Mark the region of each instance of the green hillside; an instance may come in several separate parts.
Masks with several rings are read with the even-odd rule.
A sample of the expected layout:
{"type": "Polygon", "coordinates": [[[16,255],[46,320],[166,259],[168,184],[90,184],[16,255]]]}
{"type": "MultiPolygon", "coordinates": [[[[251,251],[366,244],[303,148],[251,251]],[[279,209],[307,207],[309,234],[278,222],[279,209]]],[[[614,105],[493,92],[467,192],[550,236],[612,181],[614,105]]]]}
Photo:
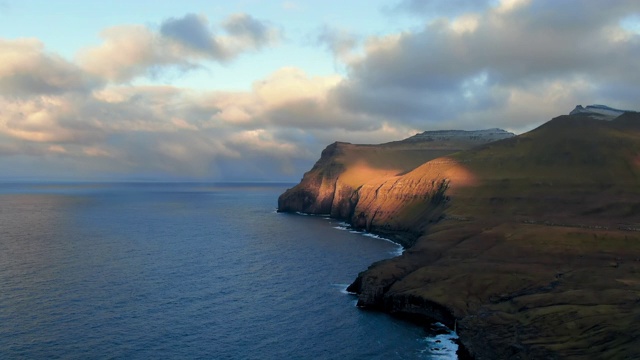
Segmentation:
{"type": "Polygon", "coordinates": [[[613,121],[594,120],[584,115],[560,116],[528,133],[430,161],[403,176],[381,182],[378,193],[356,209],[376,214],[379,227],[394,223],[398,228],[419,222],[424,235],[402,256],[375,264],[360,275],[350,289],[359,292],[359,306],[379,309],[417,320],[431,318],[457,326],[461,341],[472,356],[478,359],[516,358],[524,359],[557,358],[597,359],[637,358],[640,353],[640,261],[640,114],[627,113],[613,121]],[[441,214],[438,221],[433,221],[434,193],[424,200],[410,192],[430,189],[419,185],[446,182],[448,186],[439,203],[441,214]],[[380,194],[386,184],[410,184],[403,187],[387,185],[388,194],[380,194]]]}

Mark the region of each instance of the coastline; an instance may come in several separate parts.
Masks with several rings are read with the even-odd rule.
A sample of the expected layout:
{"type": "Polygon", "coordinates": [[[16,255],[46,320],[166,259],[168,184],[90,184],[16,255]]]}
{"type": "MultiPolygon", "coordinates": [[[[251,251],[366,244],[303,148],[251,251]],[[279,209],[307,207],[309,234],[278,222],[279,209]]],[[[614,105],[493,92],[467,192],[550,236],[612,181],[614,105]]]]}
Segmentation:
{"type": "Polygon", "coordinates": [[[349,290],[358,293],[358,306],[416,319],[436,319],[449,326],[456,326],[460,341],[469,356],[478,360],[502,358],[636,358],[640,353],[638,332],[640,281],[640,234],[634,230],[640,222],[638,202],[640,116],[636,113],[626,113],[609,122],[578,115],[560,116],[527,133],[456,152],[398,173],[394,166],[402,155],[383,145],[366,151],[335,144],[329,146],[299,184],[283,193],[278,200],[278,210],[286,212],[330,213],[332,218],[344,220],[356,228],[391,239],[408,249],[400,256],[375,262],[359,274],[349,290]]]}
{"type": "MultiPolygon", "coordinates": [[[[427,300],[413,297],[409,299],[392,299],[388,305],[384,300],[371,306],[362,304],[360,300],[356,303],[357,307],[365,311],[378,311],[420,326],[428,333],[427,338],[433,337],[434,340],[443,341],[434,337],[443,334],[442,330],[434,332],[434,328],[439,324],[448,330],[447,334],[454,337],[447,339],[457,345],[456,355],[459,360],[471,360],[475,358],[470,354],[456,329],[457,320],[453,313],[447,306],[427,300]]],[[[345,219],[332,217],[328,214],[315,214],[299,212],[278,212],[289,213],[301,216],[312,216],[326,218],[337,221],[345,225],[344,229],[334,228],[390,242],[401,247],[402,252],[389,258],[374,262],[369,268],[378,263],[394,259],[400,256],[414,245],[418,237],[414,239],[402,232],[384,231],[369,231],[357,229],[345,219]]],[[[362,275],[366,270],[358,274],[355,280],[344,289],[345,293],[356,296],[360,295],[362,291],[362,275]]]]}
{"type": "MultiPolygon", "coordinates": [[[[451,310],[445,305],[416,297],[404,299],[398,299],[392,298],[386,301],[384,299],[384,293],[382,299],[373,305],[361,303],[360,298],[356,306],[361,309],[372,311],[379,311],[418,325],[424,328],[427,333],[436,324],[440,324],[450,331],[455,337],[450,340],[457,345],[456,355],[459,360],[470,360],[474,359],[467,349],[457,330],[457,319],[451,310]]],[[[377,237],[396,244],[403,247],[403,251],[410,249],[417,239],[407,242],[405,234],[401,233],[394,234],[391,232],[378,233],[373,231],[363,233],[372,234],[377,237]],[[406,241],[395,241],[392,239],[401,239],[406,241]]],[[[359,295],[363,292],[362,275],[368,270],[364,270],[358,274],[356,278],[346,289],[347,292],[354,295],[359,295]]],[[[397,256],[387,259],[383,259],[372,264],[369,268],[377,263],[393,259],[402,255],[402,253],[397,256]]],[[[343,221],[343,219],[335,219],[343,221]]]]}

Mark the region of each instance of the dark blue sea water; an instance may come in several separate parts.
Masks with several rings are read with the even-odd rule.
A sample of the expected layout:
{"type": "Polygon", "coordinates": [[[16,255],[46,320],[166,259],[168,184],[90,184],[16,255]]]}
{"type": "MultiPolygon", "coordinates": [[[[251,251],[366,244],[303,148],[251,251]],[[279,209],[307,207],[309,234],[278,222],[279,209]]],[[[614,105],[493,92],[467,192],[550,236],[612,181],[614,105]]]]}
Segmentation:
{"type": "Polygon", "coordinates": [[[335,221],[318,217],[275,213],[277,197],[287,186],[268,184],[173,184],[151,183],[78,184],[0,183],[0,359],[103,359],[197,358],[226,359],[378,359],[451,358],[450,351],[433,350],[436,338],[425,338],[424,329],[379,313],[356,309],[354,296],[344,293],[345,286],[372,262],[392,256],[399,248],[392,243],[343,230],[335,221]]]}

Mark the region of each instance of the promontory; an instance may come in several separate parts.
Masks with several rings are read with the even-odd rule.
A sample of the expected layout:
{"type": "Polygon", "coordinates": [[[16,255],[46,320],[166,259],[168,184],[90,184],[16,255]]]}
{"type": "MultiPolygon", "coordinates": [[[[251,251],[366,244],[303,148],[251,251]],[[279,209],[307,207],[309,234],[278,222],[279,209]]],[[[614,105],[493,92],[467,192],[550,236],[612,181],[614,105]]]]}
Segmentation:
{"type": "Polygon", "coordinates": [[[358,294],[358,306],[387,312],[417,321],[438,321],[457,330],[462,347],[459,356],[477,359],[640,359],[640,113],[596,106],[578,107],[568,115],[558,116],[533,130],[517,136],[502,130],[426,132],[401,141],[377,145],[331,144],[323,151],[320,159],[296,186],[286,191],[278,200],[278,211],[324,214],[349,222],[353,227],[387,236],[406,246],[403,255],[375,263],[359,274],[349,289],[358,294]]]}

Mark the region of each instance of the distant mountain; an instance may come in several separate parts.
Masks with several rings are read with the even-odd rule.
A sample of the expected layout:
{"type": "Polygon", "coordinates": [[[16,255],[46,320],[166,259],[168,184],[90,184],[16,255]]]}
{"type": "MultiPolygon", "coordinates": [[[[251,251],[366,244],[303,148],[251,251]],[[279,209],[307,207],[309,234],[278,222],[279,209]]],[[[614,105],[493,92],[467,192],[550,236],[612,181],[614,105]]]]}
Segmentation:
{"type": "Polygon", "coordinates": [[[574,110],[571,111],[569,115],[584,115],[600,120],[612,120],[616,118],[626,112],[632,112],[634,111],[616,109],[603,105],[591,105],[584,107],[577,105],[574,110]]]}
{"type": "Polygon", "coordinates": [[[431,158],[419,165],[405,163],[404,171],[396,164],[411,158],[409,149],[404,154],[389,152],[391,148],[406,149],[412,141],[422,144],[468,139],[468,133],[429,132],[402,142],[358,148],[360,152],[346,151],[353,156],[343,157],[344,153],[325,150],[320,160],[297,187],[285,192],[278,201],[280,211],[314,210],[304,204],[313,204],[314,184],[340,183],[349,178],[356,179],[349,188],[336,187],[328,207],[332,215],[350,222],[352,226],[392,237],[409,247],[402,256],[376,263],[360,274],[348,290],[358,293],[358,306],[381,310],[417,321],[437,320],[457,329],[464,352],[477,359],[530,358],[636,358],[640,352],[640,204],[640,113],[613,109],[605,106],[589,106],[580,111],[558,117],[527,133],[491,142],[486,141],[466,149],[431,158]],[[336,199],[343,203],[335,213],[336,199]],[[338,163],[339,172],[330,171],[338,163]]]}
{"type": "Polygon", "coordinates": [[[402,141],[405,142],[434,141],[453,141],[457,140],[461,141],[468,140],[474,141],[479,143],[495,141],[515,136],[514,134],[499,128],[493,128],[491,129],[470,131],[456,130],[425,131],[425,132],[417,134],[402,141]]]}

